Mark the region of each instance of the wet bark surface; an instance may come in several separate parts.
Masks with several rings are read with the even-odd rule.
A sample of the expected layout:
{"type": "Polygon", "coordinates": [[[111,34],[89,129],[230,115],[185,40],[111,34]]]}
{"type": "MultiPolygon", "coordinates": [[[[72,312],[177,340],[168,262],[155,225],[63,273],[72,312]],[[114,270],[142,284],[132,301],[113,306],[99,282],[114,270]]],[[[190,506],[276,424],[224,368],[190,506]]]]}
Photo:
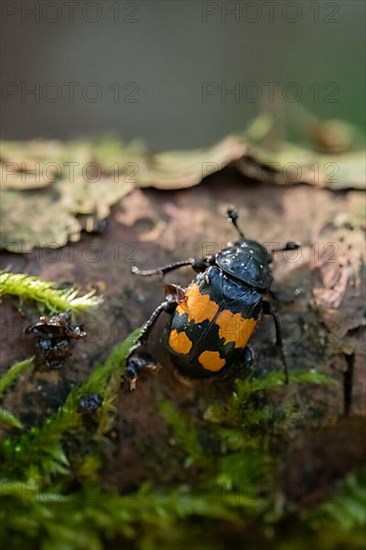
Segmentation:
{"type": "MultiPolygon", "coordinates": [[[[114,207],[103,234],[84,236],[80,242],[57,250],[36,250],[27,255],[3,254],[1,265],[62,284],[69,282],[83,289],[97,287],[104,293],[105,301],[98,311],[78,316],[88,333],[88,340],[76,343],[73,354],[60,370],[45,370],[39,362],[35,369],[23,377],[10,396],[5,399],[4,406],[17,413],[26,425],[38,422],[61,405],[71,387],[85,379],[95,364],[107,357],[113,345],[143,323],[163,298],[163,283],[159,277],[146,279],[134,277],[130,270],[132,265],[148,268],[178,260],[217,251],[237,235],[226,219],[226,207],[233,204],[240,213],[240,221],[246,236],[272,246],[291,240],[303,243],[300,250],[277,255],[274,265],[275,282],[273,288],[282,298],[276,305],[284,332],[285,350],[290,369],[316,369],[333,377],[337,384],[330,387],[288,389],[286,400],[297,403],[308,429],[296,431],[296,417],[289,429],[294,433],[284,454],[282,482],[290,499],[307,503],[324,498],[337,480],[364,461],[366,454],[363,433],[366,412],[364,275],[361,258],[364,248],[363,231],[358,222],[365,204],[362,193],[357,191],[333,192],[304,185],[285,187],[262,184],[245,179],[229,168],[207,178],[199,187],[179,191],[135,190],[114,207]]],[[[152,478],[163,484],[181,480],[182,471],[173,446],[169,452],[169,467],[161,471],[159,453],[166,453],[169,429],[159,413],[157,402],[161,396],[171,401],[182,411],[194,419],[199,417],[203,403],[225,398],[225,388],[214,382],[188,382],[178,377],[172,368],[166,364],[160,341],[161,329],[167,319],[164,315],[149,344],[161,366],[156,372],[142,376],[134,394],[122,385],[117,404],[117,419],[110,437],[112,443],[102,477],[105,486],[127,491],[152,478]]],[[[25,326],[36,320],[36,311],[7,297],[1,302],[2,334],[1,373],[15,362],[34,353],[34,341],[23,333],[25,326]]],[[[263,318],[256,331],[252,341],[256,357],[254,369],[265,372],[282,367],[274,345],[274,331],[270,319],[263,318]]],[[[167,276],[164,280],[185,286],[193,279],[195,273],[186,267],[167,276]]]]}

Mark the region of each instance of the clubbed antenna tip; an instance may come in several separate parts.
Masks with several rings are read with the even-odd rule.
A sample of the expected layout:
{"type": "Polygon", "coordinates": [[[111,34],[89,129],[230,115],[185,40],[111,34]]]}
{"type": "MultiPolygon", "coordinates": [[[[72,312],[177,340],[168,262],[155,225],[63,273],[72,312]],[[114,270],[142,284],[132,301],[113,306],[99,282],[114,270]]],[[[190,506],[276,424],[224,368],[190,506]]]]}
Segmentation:
{"type": "Polygon", "coordinates": [[[228,220],[231,221],[234,226],[237,230],[241,238],[245,239],[245,237],[243,233],[239,227],[237,222],[238,218],[239,217],[236,209],[234,208],[229,207],[227,210],[227,212],[228,220]]]}

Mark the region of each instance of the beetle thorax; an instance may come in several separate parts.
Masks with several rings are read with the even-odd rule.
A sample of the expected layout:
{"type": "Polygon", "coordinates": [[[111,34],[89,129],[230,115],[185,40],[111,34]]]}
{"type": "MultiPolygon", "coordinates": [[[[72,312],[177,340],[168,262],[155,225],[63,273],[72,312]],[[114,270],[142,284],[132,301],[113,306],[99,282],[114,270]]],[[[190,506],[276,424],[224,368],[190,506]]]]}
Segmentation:
{"type": "Polygon", "coordinates": [[[224,272],[254,287],[262,290],[269,288],[272,282],[272,272],[269,264],[272,258],[264,246],[255,241],[241,239],[231,246],[223,250],[216,255],[216,263],[224,272]]]}

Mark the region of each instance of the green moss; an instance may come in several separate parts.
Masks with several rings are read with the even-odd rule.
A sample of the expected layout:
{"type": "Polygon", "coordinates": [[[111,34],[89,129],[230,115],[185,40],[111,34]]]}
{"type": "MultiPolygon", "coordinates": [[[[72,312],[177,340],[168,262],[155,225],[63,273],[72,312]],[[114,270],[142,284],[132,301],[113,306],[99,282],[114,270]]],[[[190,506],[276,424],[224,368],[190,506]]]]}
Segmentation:
{"type": "MultiPolygon", "coordinates": [[[[34,356],[30,358],[25,360],[17,363],[8,369],[0,378],[0,402],[6,392],[16,381],[19,376],[28,368],[33,365],[34,356]]],[[[21,422],[10,412],[1,407],[0,408],[0,424],[6,425],[10,427],[18,428],[22,428],[21,422]]]]}
{"type": "Polygon", "coordinates": [[[205,412],[205,419],[211,422],[232,427],[248,428],[254,428],[258,431],[265,431],[275,425],[278,429],[281,424],[284,430],[287,421],[294,412],[295,404],[290,402],[284,405],[283,399],[276,408],[271,399],[272,392],[280,390],[285,394],[292,385],[327,385],[334,384],[334,380],[329,376],[313,370],[308,372],[300,371],[292,372],[290,376],[290,385],[285,385],[282,372],[272,372],[260,377],[236,381],[234,394],[225,403],[219,402],[211,404],[205,412]]]}
{"type": "Polygon", "coordinates": [[[18,428],[22,428],[22,425],[20,421],[10,412],[6,410],[0,406],[0,424],[6,425],[10,427],[18,428]]]}
{"type": "Polygon", "coordinates": [[[207,498],[220,496],[228,508],[235,504],[243,508],[260,509],[266,504],[261,497],[260,492],[264,484],[269,483],[270,472],[275,464],[264,447],[262,437],[254,438],[246,432],[232,427],[226,429],[213,424],[203,423],[199,426],[191,425],[169,402],[163,401],[160,404],[160,410],[165,419],[171,427],[174,445],[182,449],[185,454],[184,466],[188,468],[193,466],[201,468],[201,475],[200,480],[201,488],[205,488],[207,498]],[[204,434],[203,441],[199,442],[199,433],[204,434]]]}
{"type": "MultiPolygon", "coordinates": [[[[230,532],[233,528],[243,540],[254,530],[272,548],[284,549],[296,546],[300,548],[299,532],[314,541],[313,547],[328,550],[324,531],[332,532],[333,542],[344,541],[347,548],[356,549],[365,520],[364,509],[366,490],[364,480],[354,476],[348,479],[336,500],[322,505],[306,517],[295,511],[295,530],[281,535],[281,527],[287,517],[286,502],[278,483],[278,458],[268,443],[268,427],[281,429],[292,408],[287,406],[281,414],[272,414],[270,408],[272,394],[289,390],[282,382],[282,372],[254,379],[237,381],[234,390],[224,402],[212,404],[199,416],[189,417],[166,400],[158,402],[162,420],[168,423],[171,435],[166,443],[181,453],[184,482],[171,483],[162,490],[158,480],[142,487],[136,492],[124,495],[102,490],[98,474],[103,463],[107,434],[114,422],[114,401],[119,390],[127,353],[140,331],[136,331],[116,346],[105,362],[97,366],[83,384],[73,389],[57,413],[45,419],[42,425],[4,439],[1,446],[0,481],[0,536],[13,548],[29,548],[33,545],[44,550],[103,549],[111,539],[129,547],[133,542],[143,550],[179,548],[185,547],[219,549],[223,547],[217,527],[227,525],[230,532]],[[103,402],[92,425],[88,425],[78,411],[80,396],[94,392],[102,394],[103,402]]],[[[0,393],[4,393],[24,370],[32,364],[32,359],[13,366],[0,380],[0,393]]],[[[330,379],[315,372],[291,374],[290,384],[329,384],[330,379]]],[[[160,468],[169,468],[168,458],[162,452],[160,468]]]]}
{"type": "Polygon", "coordinates": [[[186,453],[185,466],[186,467],[192,466],[194,464],[205,464],[207,459],[200,444],[199,445],[197,430],[191,425],[189,425],[187,421],[170,402],[162,400],[159,403],[160,413],[168,424],[173,428],[174,444],[182,449],[186,453]]]}
{"type": "Polygon", "coordinates": [[[20,362],[15,364],[6,371],[0,378],[0,399],[1,399],[6,390],[10,387],[23,372],[28,368],[33,365],[34,357],[32,357],[20,362]]]}
{"type": "MultiPolygon", "coordinates": [[[[249,396],[258,391],[271,390],[281,387],[286,387],[282,372],[272,372],[260,377],[237,381],[236,391],[239,401],[245,400],[249,396]]],[[[289,384],[314,384],[318,385],[323,384],[333,384],[334,380],[330,376],[320,373],[314,369],[310,371],[292,371],[289,376],[289,384]]]]}
{"type": "MultiPolygon", "coordinates": [[[[208,486],[199,493],[193,494],[189,488],[184,487],[163,493],[146,486],[133,495],[119,495],[111,493],[102,493],[96,488],[85,488],[76,494],[65,496],[52,492],[39,492],[35,486],[13,482],[1,485],[3,504],[0,511],[0,533],[12,548],[28,548],[27,541],[44,550],[84,549],[89,548],[97,550],[104,548],[108,539],[119,540],[122,547],[131,545],[128,541],[139,541],[138,547],[144,549],[167,548],[181,548],[189,541],[193,548],[222,548],[211,528],[219,522],[226,522],[242,532],[242,540],[246,541],[244,533],[265,528],[266,522],[263,508],[243,506],[244,497],[240,500],[235,493],[222,494],[208,486]]],[[[291,516],[291,532],[275,527],[267,542],[269,548],[281,550],[314,548],[324,550],[347,548],[353,550],[364,548],[365,536],[365,476],[353,475],[347,478],[343,485],[330,502],[317,506],[308,519],[291,516]],[[351,516],[353,520],[343,520],[351,516]]],[[[249,542],[245,547],[254,548],[249,542]]]]}
{"type": "Polygon", "coordinates": [[[311,548],[323,550],[363,550],[366,545],[366,469],[347,475],[333,495],[326,501],[313,508],[310,512],[305,513],[298,510],[297,517],[292,516],[291,527],[286,537],[281,538],[276,547],[280,550],[290,550],[294,548],[304,549],[311,548]]]}
{"type": "Polygon", "coordinates": [[[102,391],[104,400],[99,412],[96,432],[96,436],[103,434],[111,425],[111,414],[113,410],[113,403],[120,385],[120,380],[124,366],[125,358],[129,349],[139,334],[138,329],[123,342],[117,345],[105,363],[97,366],[86,381],[80,386],[73,389],[68,396],[65,403],[56,414],[46,419],[40,428],[32,427],[27,433],[16,439],[6,439],[3,444],[2,449],[5,461],[3,467],[6,473],[10,472],[14,475],[23,475],[27,481],[31,470],[37,479],[41,476],[43,480],[49,480],[53,474],[69,474],[69,463],[62,446],[63,438],[84,427],[82,417],[78,411],[80,398],[83,394],[102,391]]]}
{"type": "Polygon", "coordinates": [[[144,487],[133,496],[125,497],[109,493],[101,494],[97,492],[85,491],[67,498],[62,498],[58,495],[45,493],[40,499],[40,494],[34,494],[34,498],[29,498],[32,493],[29,488],[28,497],[16,502],[9,497],[0,512],[0,521],[8,540],[16,541],[16,537],[23,532],[23,546],[25,538],[41,542],[40,547],[45,550],[83,549],[88,548],[98,550],[104,547],[103,541],[120,536],[124,540],[139,539],[143,548],[154,548],[157,543],[164,543],[166,549],[175,530],[181,531],[179,524],[189,518],[195,517],[232,520],[235,516],[219,499],[207,501],[199,496],[193,496],[185,489],[176,490],[166,494],[152,493],[148,487],[144,487]],[[12,513],[16,504],[17,514],[12,513]]]}
{"type": "Polygon", "coordinates": [[[0,271],[0,297],[3,295],[11,295],[16,296],[22,299],[30,299],[47,308],[48,311],[53,312],[70,310],[73,311],[81,311],[94,308],[101,304],[101,298],[96,296],[94,290],[84,295],[80,296],[78,291],[73,288],[60,290],[55,288],[55,283],[45,281],[29,275],[0,271]]]}
{"type": "MultiPolygon", "coordinates": [[[[322,528],[327,524],[336,524],[340,530],[348,532],[354,529],[366,529],[366,469],[356,474],[349,474],[336,492],[331,500],[320,505],[311,520],[312,527],[317,531],[322,528]]],[[[366,530],[364,534],[366,538],[366,530]]]]}

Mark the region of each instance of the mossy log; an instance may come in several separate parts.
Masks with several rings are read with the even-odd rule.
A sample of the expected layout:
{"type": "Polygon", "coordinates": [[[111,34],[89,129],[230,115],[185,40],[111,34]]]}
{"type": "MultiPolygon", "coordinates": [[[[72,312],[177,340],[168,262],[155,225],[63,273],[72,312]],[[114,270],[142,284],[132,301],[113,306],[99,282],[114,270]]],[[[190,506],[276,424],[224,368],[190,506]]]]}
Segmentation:
{"type": "MultiPolygon", "coordinates": [[[[266,424],[271,444],[278,437],[278,477],[271,482],[280,486],[288,500],[306,508],[327,498],[339,480],[362,464],[366,456],[366,447],[362,432],[366,414],[365,351],[364,347],[365,325],[364,301],[365,275],[362,256],[364,248],[362,217],[364,199],[361,192],[353,190],[336,192],[304,185],[284,187],[255,182],[228,168],[208,177],[200,186],[184,190],[164,191],[154,189],[134,190],[113,208],[103,233],[83,236],[81,241],[56,250],[42,249],[23,255],[4,253],[2,261],[4,266],[62,284],[68,282],[85,291],[97,288],[103,291],[106,300],[98,310],[78,315],[88,333],[88,339],[76,345],[72,356],[59,371],[48,371],[39,364],[23,377],[2,404],[18,416],[25,426],[36,425],[62,405],[71,388],[85,380],[94,365],[106,359],[113,346],[142,324],[163,297],[163,284],[160,278],[133,278],[130,266],[153,267],[218,250],[235,237],[234,229],[226,222],[226,207],[233,204],[238,209],[246,236],[267,244],[294,241],[302,243],[301,249],[278,256],[274,266],[275,281],[273,288],[282,298],[276,306],[284,329],[285,351],[290,370],[307,373],[315,370],[332,378],[335,383],[330,385],[302,385],[274,390],[265,406],[273,421],[266,424]],[[291,412],[280,432],[276,433],[275,418],[283,409],[291,412]]],[[[166,362],[160,344],[161,324],[153,334],[149,345],[162,368],[139,379],[136,391],[131,393],[123,384],[118,394],[116,420],[106,436],[106,457],[99,479],[103,488],[127,495],[149,481],[162,488],[180,484],[198,486],[203,466],[199,459],[190,463],[174,435],[168,413],[162,414],[161,401],[171,403],[199,435],[200,445],[209,448],[212,443],[206,433],[204,413],[212,404],[224,407],[233,388],[214,382],[185,382],[166,362]]],[[[13,299],[4,298],[0,306],[3,320],[1,366],[2,373],[13,363],[34,354],[34,343],[24,333],[24,327],[35,320],[36,311],[26,302],[16,304],[13,299]]],[[[254,335],[255,373],[277,372],[282,366],[275,349],[273,328],[270,320],[263,318],[254,335]]],[[[220,528],[222,546],[240,540],[243,534],[239,527],[228,532],[223,521],[220,528]]],[[[167,281],[185,285],[195,276],[187,267],[166,277],[167,281]]],[[[261,410],[261,398],[259,394],[254,408],[261,410]]],[[[75,450],[75,467],[82,468],[75,450]]],[[[255,538],[248,535],[249,547],[255,538]]]]}

